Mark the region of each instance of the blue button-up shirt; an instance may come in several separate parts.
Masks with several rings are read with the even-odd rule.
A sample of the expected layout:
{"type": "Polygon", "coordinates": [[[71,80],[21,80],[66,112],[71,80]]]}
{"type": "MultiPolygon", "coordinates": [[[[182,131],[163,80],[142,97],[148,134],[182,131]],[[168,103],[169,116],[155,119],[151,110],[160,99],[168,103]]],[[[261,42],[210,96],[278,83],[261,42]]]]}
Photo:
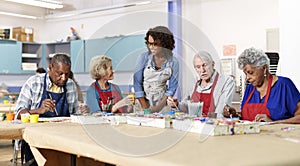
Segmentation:
{"type": "MultiPolygon", "coordinates": [[[[138,98],[145,97],[145,93],[143,87],[143,83],[144,75],[143,77],[144,70],[147,65],[148,60],[151,59],[151,66],[154,67],[155,67],[155,63],[153,59],[153,55],[152,54],[148,52],[145,52],[139,56],[136,62],[134,74],[134,83],[135,97],[138,98]]],[[[162,68],[163,69],[165,68],[167,63],[171,64],[170,66],[172,70],[172,74],[168,82],[168,86],[166,90],[166,96],[173,96],[175,93],[178,86],[179,70],[179,63],[177,59],[173,56],[172,56],[168,58],[166,62],[163,63],[162,68]]]]}

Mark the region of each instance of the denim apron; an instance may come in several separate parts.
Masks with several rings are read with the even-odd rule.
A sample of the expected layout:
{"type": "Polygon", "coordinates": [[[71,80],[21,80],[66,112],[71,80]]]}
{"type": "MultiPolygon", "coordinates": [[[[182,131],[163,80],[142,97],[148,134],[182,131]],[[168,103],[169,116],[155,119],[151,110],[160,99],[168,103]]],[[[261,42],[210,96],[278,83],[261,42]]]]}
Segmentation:
{"type": "MultiPolygon", "coordinates": [[[[43,100],[48,99],[50,99],[50,95],[52,98],[52,100],[55,100],[55,104],[58,115],[59,116],[65,116],[69,117],[70,115],[69,109],[68,106],[67,98],[66,93],[67,91],[66,86],[63,86],[63,88],[64,92],[60,93],[58,93],[47,91],[46,86],[46,77],[48,73],[46,75],[45,73],[44,86],[43,92],[41,100],[39,104],[39,108],[42,104],[43,100]]],[[[54,110],[50,110],[44,113],[45,114],[40,114],[40,117],[52,117],[57,116],[55,111],[54,110]]]]}
{"type": "MultiPolygon", "coordinates": [[[[58,116],[70,116],[66,94],[67,91],[65,86],[63,87],[64,91],[63,93],[56,93],[48,91],[47,92],[46,85],[46,77],[48,73],[46,75],[45,73],[43,92],[42,97],[38,107],[41,107],[43,100],[51,98],[50,97],[51,94],[52,99],[56,101],[55,103],[57,112],[58,112],[58,116]]],[[[34,157],[31,150],[30,151],[30,147],[26,141],[22,140],[21,143],[21,157],[24,158],[25,158],[25,162],[29,162],[30,160],[34,159],[34,157]]],[[[41,117],[52,117],[57,116],[55,111],[53,109],[52,113],[51,111],[44,112],[46,113],[43,114],[38,115],[41,117]]],[[[37,164],[35,160],[31,165],[32,166],[37,166],[37,164]]]]}

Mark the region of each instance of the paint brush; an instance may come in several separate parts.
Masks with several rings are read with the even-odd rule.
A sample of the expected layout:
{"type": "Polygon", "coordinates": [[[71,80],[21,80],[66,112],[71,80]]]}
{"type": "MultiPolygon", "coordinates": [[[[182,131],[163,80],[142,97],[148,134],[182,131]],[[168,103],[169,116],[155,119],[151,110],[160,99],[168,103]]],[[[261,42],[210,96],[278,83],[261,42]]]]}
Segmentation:
{"type": "Polygon", "coordinates": [[[172,98],[172,100],[170,99],[166,99],[169,100],[171,103],[172,101],[172,103],[175,107],[177,110],[178,111],[180,111],[176,104],[176,103],[178,99],[176,98],[172,98]]]}
{"type": "MultiPolygon", "coordinates": [[[[58,116],[58,113],[55,106],[54,110],[57,116],[58,116]]],[[[51,94],[49,94],[49,95],[50,98],[53,102],[51,94]]]]}

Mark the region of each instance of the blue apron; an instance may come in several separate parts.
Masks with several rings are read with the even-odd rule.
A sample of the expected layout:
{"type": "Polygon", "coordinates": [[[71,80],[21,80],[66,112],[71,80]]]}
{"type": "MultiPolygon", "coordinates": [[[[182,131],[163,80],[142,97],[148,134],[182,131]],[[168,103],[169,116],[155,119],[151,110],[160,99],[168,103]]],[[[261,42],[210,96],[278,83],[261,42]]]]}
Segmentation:
{"type": "MultiPolygon", "coordinates": [[[[50,94],[53,100],[55,100],[56,109],[58,113],[58,116],[65,116],[69,117],[70,116],[68,103],[67,100],[66,93],[67,91],[66,86],[63,86],[64,93],[58,93],[47,91],[46,86],[46,77],[48,73],[46,75],[45,73],[44,84],[43,92],[41,100],[39,104],[39,108],[42,104],[43,100],[48,99],[50,99],[50,94]]],[[[57,116],[55,111],[50,110],[44,113],[45,114],[40,114],[40,117],[52,117],[57,116]]]]}

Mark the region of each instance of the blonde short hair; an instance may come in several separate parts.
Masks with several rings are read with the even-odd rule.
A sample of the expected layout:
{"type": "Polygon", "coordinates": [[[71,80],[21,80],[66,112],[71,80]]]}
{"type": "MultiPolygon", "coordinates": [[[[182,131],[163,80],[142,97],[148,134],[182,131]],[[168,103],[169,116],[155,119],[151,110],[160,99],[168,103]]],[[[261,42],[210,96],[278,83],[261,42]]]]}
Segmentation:
{"type": "Polygon", "coordinates": [[[108,67],[108,66],[112,64],[112,59],[110,57],[103,55],[98,55],[100,56],[95,56],[91,59],[89,67],[89,73],[92,78],[96,80],[98,80],[102,77],[106,75],[106,71],[108,67]]]}

